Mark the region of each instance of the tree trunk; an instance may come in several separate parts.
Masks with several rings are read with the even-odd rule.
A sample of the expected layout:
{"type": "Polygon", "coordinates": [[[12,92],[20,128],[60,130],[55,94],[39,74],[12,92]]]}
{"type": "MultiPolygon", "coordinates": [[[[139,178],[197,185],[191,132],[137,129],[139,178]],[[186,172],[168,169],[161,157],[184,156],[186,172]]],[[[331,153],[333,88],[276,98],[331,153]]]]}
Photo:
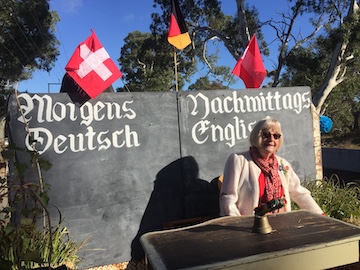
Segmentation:
{"type": "Polygon", "coordinates": [[[240,32],[241,37],[242,49],[245,50],[250,40],[250,36],[248,28],[247,23],[245,12],[244,4],[245,0],[236,0],[237,6],[237,12],[239,20],[240,32]]]}
{"type": "MultiPolygon", "coordinates": [[[[326,99],[333,89],[345,79],[346,67],[346,61],[347,61],[353,58],[351,56],[347,57],[345,55],[346,50],[348,46],[348,40],[343,37],[338,43],[335,48],[332,57],[331,62],[327,74],[313,99],[313,104],[315,105],[317,113],[321,115],[321,109],[326,99]]],[[[359,7],[356,0],[351,0],[348,13],[346,18],[350,18],[358,14],[359,7]]]]}
{"type": "Polygon", "coordinates": [[[320,126],[320,118],[316,111],[316,109],[312,104],[311,109],[313,121],[313,128],[314,144],[315,160],[315,164],[316,180],[320,180],[323,179],[322,155],[321,137],[320,126]]]}

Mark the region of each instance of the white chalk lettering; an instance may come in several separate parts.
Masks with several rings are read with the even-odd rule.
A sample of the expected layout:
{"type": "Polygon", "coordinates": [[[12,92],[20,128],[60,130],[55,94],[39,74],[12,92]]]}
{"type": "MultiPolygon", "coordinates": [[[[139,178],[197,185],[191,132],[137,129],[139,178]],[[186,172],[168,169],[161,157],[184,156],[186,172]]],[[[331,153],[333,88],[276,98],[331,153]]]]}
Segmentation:
{"type": "MultiPolygon", "coordinates": [[[[64,135],[62,133],[54,138],[49,129],[41,128],[30,128],[30,134],[34,141],[36,149],[41,155],[52,147],[55,153],[62,154],[68,151],[75,152],[80,152],[97,150],[100,151],[109,149],[110,147],[119,148],[132,148],[140,146],[139,138],[137,132],[131,130],[130,126],[125,125],[124,128],[110,133],[110,130],[95,132],[92,127],[88,127],[85,134],[81,133],[64,135]]],[[[26,139],[26,148],[33,151],[32,145],[30,145],[29,135],[26,139]]]]}
{"type": "Polygon", "coordinates": [[[225,142],[229,147],[233,147],[237,141],[247,139],[256,121],[245,123],[245,119],[241,119],[237,116],[231,117],[234,121],[230,123],[215,123],[217,117],[210,117],[210,115],[241,114],[260,112],[268,112],[284,110],[289,110],[293,111],[297,114],[301,114],[302,110],[310,107],[310,91],[302,94],[298,92],[281,94],[278,90],[274,92],[268,91],[267,93],[261,92],[253,96],[247,95],[239,96],[239,91],[232,91],[232,94],[227,96],[222,95],[211,99],[202,93],[192,94],[188,95],[189,101],[189,107],[190,115],[201,120],[196,122],[191,128],[191,134],[193,141],[197,144],[203,144],[210,141],[215,142],[225,142]]]}
{"type": "Polygon", "coordinates": [[[29,151],[34,150],[32,146],[35,146],[35,148],[38,152],[40,154],[44,153],[50,146],[52,142],[53,135],[52,134],[48,129],[42,128],[30,128],[28,133],[26,134],[25,143],[26,146],[29,151]],[[29,141],[31,137],[32,141],[29,141]]]}
{"type": "Polygon", "coordinates": [[[229,123],[224,126],[212,124],[211,121],[206,120],[202,120],[198,122],[193,126],[192,131],[192,137],[195,143],[199,144],[203,144],[210,140],[210,141],[215,142],[224,142],[230,147],[234,147],[236,140],[247,139],[256,121],[254,121],[246,125],[244,124],[244,120],[240,119],[236,116],[232,118],[234,119],[233,123],[229,123]]]}
{"type": "MultiPolygon", "coordinates": [[[[135,121],[138,113],[133,109],[134,99],[127,99],[119,103],[111,101],[105,101],[87,102],[78,108],[72,101],[63,103],[59,101],[54,102],[51,95],[30,95],[25,93],[19,95],[21,115],[16,119],[22,123],[26,122],[30,128],[30,134],[26,138],[26,148],[32,149],[30,138],[35,141],[35,145],[40,154],[50,149],[59,155],[69,151],[76,153],[87,151],[105,151],[111,148],[118,149],[140,147],[141,143],[138,132],[131,127],[131,123],[119,122],[122,127],[113,124],[108,128],[99,128],[97,123],[124,119],[135,121]],[[60,134],[54,135],[50,129],[38,126],[48,123],[57,124],[63,122],[69,123],[69,121],[87,127],[74,130],[68,129],[68,135],[60,127],[60,134]]],[[[188,127],[191,132],[191,138],[196,144],[215,143],[223,143],[232,148],[238,141],[247,139],[256,121],[243,119],[242,115],[261,112],[267,114],[276,111],[292,111],[298,114],[311,107],[311,91],[303,92],[260,91],[253,95],[248,92],[244,94],[240,91],[232,91],[229,95],[223,94],[212,97],[207,96],[201,92],[187,95],[189,116],[196,121],[188,121],[193,125],[188,127]],[[227,115],[229,120],[225,120],[227,115]]]]}
{"type": "Polygon", "coordinates": [[[30,95],[25,93],[19,95],[21,115],[16,119],[22,123],[26,122],[29,126],[29,134],[26,135],[25,142],[26,147],[30,150],[35,146],[40,155],[52,148],[56,154],[62,154],[68,151],[74,152],[95,151],[93,150],[102,151],[112,148],[131,148],[141,146],[138,133],[127,124],[119,129],[117,126],[115,131],[105,130],[94,130],[93,123],[110,120],[127,119],[133,120],[137,116],[135,111],[131,107],[133,104],[133,100],[126,100],[122,103],[97,101],[96,103],[86,102],[81,107],[77,107],[73,102],[64,103],[57,101],[55,103],[50,95],[30,95]],[[69,128],[69,134],[59,134],[54,136],[50,129],[37,126],[47,123],[59,123],[64,121],[69,122],[74,122],[78,121],[79,125],[86,125],[86,132],[72,133],[69,128]]]}
{"type": "Polygon", "coordinates": [[[70,102],[65,104],[58,102],[54,104],[51,95],[44,95],[40,96],[36,94],[31,96],[31,95],[23,93],[18,96],[21,101],[20,109],[23,115],[19,116],[17,120],[20,122],[24,123],[24,118],[26,122],[33,121],[40,123],[46,122],[50,123],[54,121],[59,122],[65,120],[76,121],[78,117],[78,112],[79,112],[81,120],[79,124],[89,126],[94,122],[92,121],[99,122],[105,120],[120,119],[124,118],[131,119],[136,119],[136,112],[129,106],[133,104],[133,100],[127,100],[120,104],[112,102],[105,102],[99,101],[94,104],[87,102],[84,104],[77,110],[76,105],[70,102]],[[36,109],[36,120],[29,114],[36,109]]]}
{"type": "Polygon", "coordinates": [[[201,93],[195,95],[191,94],[187,96],[192,102],[192,109],[190,109],[190,115],[201,117],[201,119],[206,119],[210,113],[214,114],[235,113],[267,112],[278,110],[290,110],[294,111],[298,114],[301,113],[304,108],[309,108],[311,102],[309,96],[311,92],[308,92],[301,94],[297,92],[293,93],[287,93],[283,95],[278,91],[272,92],[268,91],[266,95],[262,92],[255,96],[244,95],[243,97],[238,97],[238,91],[233,91],[231,96],[227,96],[223,98],[217,97],[211,99],[201,93]]]}

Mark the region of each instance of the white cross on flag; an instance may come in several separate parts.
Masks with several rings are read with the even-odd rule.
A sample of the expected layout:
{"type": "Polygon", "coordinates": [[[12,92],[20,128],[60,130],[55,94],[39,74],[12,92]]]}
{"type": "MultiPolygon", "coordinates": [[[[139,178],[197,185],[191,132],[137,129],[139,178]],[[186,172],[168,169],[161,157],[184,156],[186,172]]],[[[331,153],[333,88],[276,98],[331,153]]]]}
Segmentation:
{"type": "Polygon", "coordinates": [[[92,98],[94,98],[101,93],[115,81],[121,77],[122,73],[116,66],[105,49],[101,44],[92,28],[92,35],[78,46],[65,68],[66,71],[85,92],[92,98]]]}

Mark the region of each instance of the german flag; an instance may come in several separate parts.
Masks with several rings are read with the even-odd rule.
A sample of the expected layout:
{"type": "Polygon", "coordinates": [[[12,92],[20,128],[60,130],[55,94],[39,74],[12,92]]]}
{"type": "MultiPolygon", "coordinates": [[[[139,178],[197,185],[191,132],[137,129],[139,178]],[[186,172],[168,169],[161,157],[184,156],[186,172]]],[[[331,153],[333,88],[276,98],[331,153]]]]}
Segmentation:
{"type": "Polygon", "coordinates": [[[168,35],[168,42],[172,45],[176,47],[177,49],[182,50],[183,49],[191,43],[191,40],[183,17],[180,10],[178,1],[176,0],[172,0],[171,3],[171,10],[170,23],[168,35]]]}

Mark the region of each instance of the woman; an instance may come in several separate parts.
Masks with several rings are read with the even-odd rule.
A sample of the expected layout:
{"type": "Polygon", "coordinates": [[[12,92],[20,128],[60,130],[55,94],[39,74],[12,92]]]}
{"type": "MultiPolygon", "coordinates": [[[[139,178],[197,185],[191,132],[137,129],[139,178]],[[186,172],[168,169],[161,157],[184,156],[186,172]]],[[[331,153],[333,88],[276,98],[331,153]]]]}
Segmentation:
{"type": "Polygon", "coordinates": [[[267,118],[258,122],[255,126],[250,135],[250,150],[242,153],[234,154],[230,155],[225,165],[223,182],[221,187],[220,196],[220,216],[227,216],[254,215],[254,209],[271,201],[282,201],[286,204],[276,212],[284,212],[291,211],[291,199],[301,208],[309,210],[316,213],[323,214],[323,212],[314,200],[307,189],[300,185],[300,180],[289,163],[285,159],[275,155],[283,144],[283,139],[280,122],[271,118],[267,118]]]}

